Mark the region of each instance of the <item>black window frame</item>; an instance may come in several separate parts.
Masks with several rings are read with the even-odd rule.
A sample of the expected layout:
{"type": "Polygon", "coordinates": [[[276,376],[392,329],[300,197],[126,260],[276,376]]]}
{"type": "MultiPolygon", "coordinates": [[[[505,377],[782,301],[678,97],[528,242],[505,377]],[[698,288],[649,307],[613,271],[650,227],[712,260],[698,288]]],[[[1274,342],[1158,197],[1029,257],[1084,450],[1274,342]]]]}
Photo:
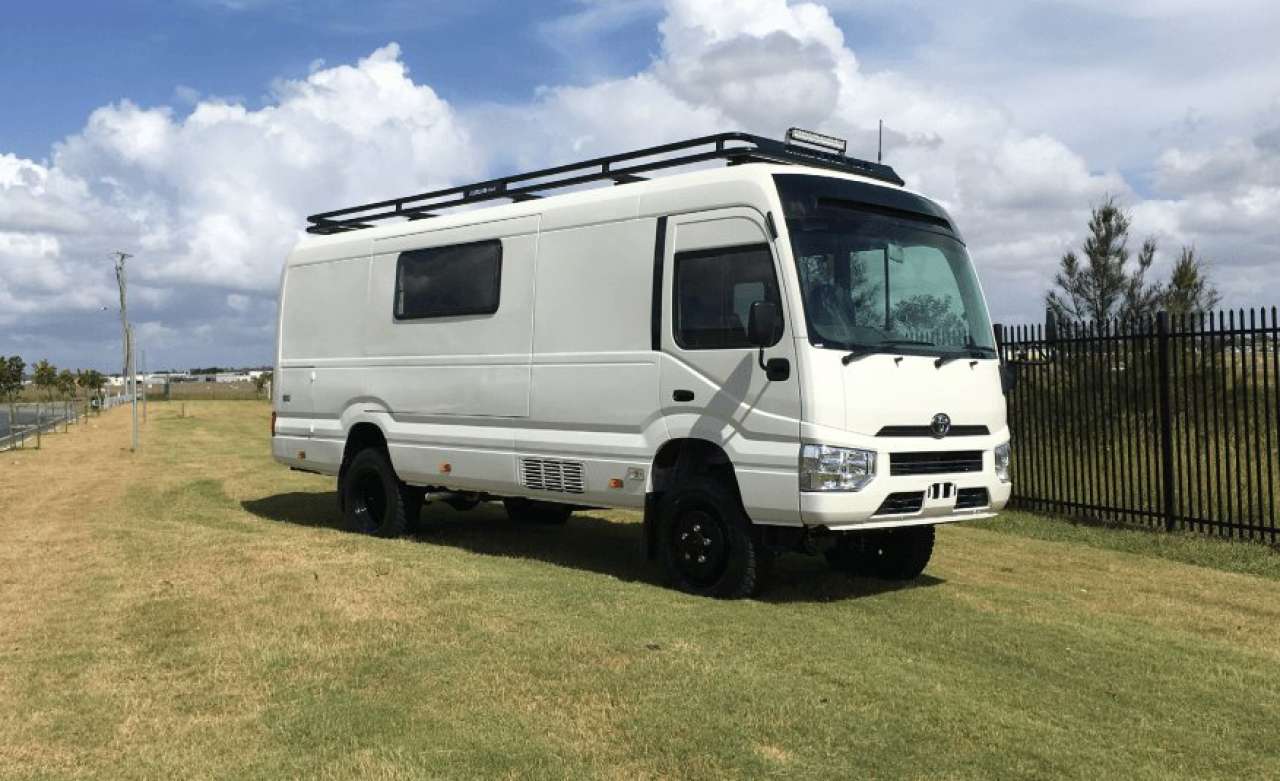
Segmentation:
{"type": "MultiPolygon", "coordinates": [[[[731,254],[763,251],[768,256],[775,297],[773,301],[777,305],[780,316],[783,312],[782,294],[777,267],[777,260],[768,241],[760,241],[705,249],[678,251],[673,254],[672,267],[671,331],[673,342],[682,350],[694,351],[759,349],[757,345],[747,344],[731,346],[692,346],[685,344],[681,337],[680,320],[680,266],[682,260],[721,256],[731,254]]],[[[776,346],[782,339],[785,329],[785,315],[780,319],[775,338],[765,348],[776,346]]],[[[748,323],[743,323],[744,330],[748,323]]]]}
{"type": "Polygon", "coordinates": [[[499,310],[501,303],[503,252],[503,243],[501,239],[487,239],[477,241],[426,247],[400,252],[397,258],[392,304],[393,319],[397,322],[406,322],[457,317],[494,314],[499,310]],[[481,307],[460,307],[452,309],[425,313],[402,314],[401,297],[403,292],[402,281],[406,262],[428,260],[432,254],[463,249],[491,247],[496,249],[496,256],[494,260],[492,304],[481,307]]]}

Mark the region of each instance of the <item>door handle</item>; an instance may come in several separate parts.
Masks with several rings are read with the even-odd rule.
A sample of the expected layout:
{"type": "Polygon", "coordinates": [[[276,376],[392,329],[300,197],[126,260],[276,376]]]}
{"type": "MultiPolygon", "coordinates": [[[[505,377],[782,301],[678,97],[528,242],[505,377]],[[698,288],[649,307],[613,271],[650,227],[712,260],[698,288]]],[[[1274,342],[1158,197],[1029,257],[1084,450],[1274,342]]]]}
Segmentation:
{"type": "Polygon", "coordinates": [[[673,391],[672,397],[675,402],[690,402],[694,400],[695,396],[694,391],[683,389],[678,389],[673,391]]]}

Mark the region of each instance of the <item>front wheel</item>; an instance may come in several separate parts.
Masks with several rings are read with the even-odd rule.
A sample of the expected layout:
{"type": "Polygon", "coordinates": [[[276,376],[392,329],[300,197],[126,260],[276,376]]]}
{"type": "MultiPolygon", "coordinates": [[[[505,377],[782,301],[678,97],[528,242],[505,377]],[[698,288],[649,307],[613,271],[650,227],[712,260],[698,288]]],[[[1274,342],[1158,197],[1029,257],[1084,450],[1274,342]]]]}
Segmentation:
{"type": "Polygon", "coordinates": [[[835,569],[851,574],[864,574],[888,580],[912,580],[921,574],[930,560],[935,540],[935,531],[933,525],[867,531],[843,536],[827,553],[827,559],[835,569]]]}
{"type": "Polygon", "coordinates": [[[771,560],[769,552],[761,545],[734,492],[721,481],[704,477],[672,489],[663,497],[659,510],[658,542],[660,559],[669,577],[677,587],[689,593],[720,598],[740,598],[752,596],[758,591],[771,560]]]}

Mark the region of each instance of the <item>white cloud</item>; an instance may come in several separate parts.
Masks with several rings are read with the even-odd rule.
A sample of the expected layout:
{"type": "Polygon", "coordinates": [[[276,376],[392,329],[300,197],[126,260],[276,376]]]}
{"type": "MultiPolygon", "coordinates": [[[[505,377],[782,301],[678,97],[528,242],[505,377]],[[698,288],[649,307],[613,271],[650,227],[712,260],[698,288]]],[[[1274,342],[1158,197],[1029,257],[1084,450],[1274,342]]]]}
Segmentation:
{"type": "MultiPolygon", "coordinates": [[[[1059,254],[1078,242],[1090,205],[1113,193],[1134,206],[1136,232],[1157,234],[1170,256],[1177,242],[1193,242],[1220,265],[1220,280],[1232,303],[1258,302],[1280,244],[1272,216],[1280,205],[1280,130],[1280,80],[1274,69],[1249,75],[1249,90],[1151,113],[1158,127],[1233,129],[1209,147],[1182,132],[1146,131],[1144,151],[1128,135],[1112,149],[1080,151],[1085,126],[1111,127],[1129,115],[1109,101],[1094,115],[1089,80],[1118,73],[1127,90],[1144,83],[1166,97],[1181,89],[1178,80],[1156,83],[1150,71],[1103,62],[1094,69],[1063,62],[1050,71],[1022,48],[1038,42],[1017,39],[1044,21],[1023,16],[1020,4],[996,2],[985,16],[1009,23],[1012,45],[1036,72],[1034,81],[1000,70],[993,90],[962,84],[961,50],[993,52],[992,32],[955,6],[926,17],[914,3],[883,5],[880,10],[931,19],[948,34],[918,58],[935,72],[865,67],[827,6],[846,12],[852,4],[747,0],[669,0],[653,63],[630,77],[542,88],[525,103],[448,105],[432,88],[411,78],[394,43],[352,64],[315,63],[305,78],[277,81],[261,109],[175,85],[176,107],[143,107],[125,99],[92,112],[82,131],[54,145],[49,162],[0,155],[0,340],[63,349],[110,319],[116,296],[106,251],[130,248],[132,299],[160,349],[172,350],[171,363],[264,360],[271,346],[272,298],[281,260],[300,233],[304,214],[517,169],[540,166],[734,127],[776,136],[794,124],[847,136],[854,154],[874,156],[876,121],[885,118],[887,159],[914,187],[939,199],[956,214],[979,263],[998,318],[1034,318],[1059,254]],[[1121,170],[1150,171],[1150,181],[1137,189],[1121,170]]],[[[1171,25],[1221,25],[1193,4],[1107,3],[1079,0],[1058,8],[1125,19],[1163,31],[1171,25]]],[[[576,35],[646,14],[652,0],[630,0],[620,5],[583,0],[577,12],[541,30],[573,44],[576,35]]],[[[1195,96],[1224,91],[1222,74],[1206,71],[1186,80],[1195,96]]],[[[92,347],[114,360],[109,338],[92,347]]]]}

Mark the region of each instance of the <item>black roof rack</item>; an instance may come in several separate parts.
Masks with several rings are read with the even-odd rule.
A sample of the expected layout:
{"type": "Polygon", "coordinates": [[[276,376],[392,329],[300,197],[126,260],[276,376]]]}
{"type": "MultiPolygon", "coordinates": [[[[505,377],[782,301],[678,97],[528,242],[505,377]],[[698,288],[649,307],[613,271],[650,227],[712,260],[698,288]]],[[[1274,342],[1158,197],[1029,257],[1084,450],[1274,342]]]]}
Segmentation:
{"type": "Polygon", "coordinates": [[[370,227],[371,222],[393,218],[421,219],[434,217],[439,210],[495,199],[509,199],[514,202],[541,198],[543,192],[592,182],[612,180],[616,185],[645,180],[641,173],[723,158],[729,165],[756,162],[767,162],[813,166],[857,174],[901,186],[905,183],[890,166],[848,157],[822,141],[825,137],[793,129],[785,142],[740,132],[720,133],[555,167],[321,213],[309,216],[307,232],[317,234],[331,234],[370,227]]]}

